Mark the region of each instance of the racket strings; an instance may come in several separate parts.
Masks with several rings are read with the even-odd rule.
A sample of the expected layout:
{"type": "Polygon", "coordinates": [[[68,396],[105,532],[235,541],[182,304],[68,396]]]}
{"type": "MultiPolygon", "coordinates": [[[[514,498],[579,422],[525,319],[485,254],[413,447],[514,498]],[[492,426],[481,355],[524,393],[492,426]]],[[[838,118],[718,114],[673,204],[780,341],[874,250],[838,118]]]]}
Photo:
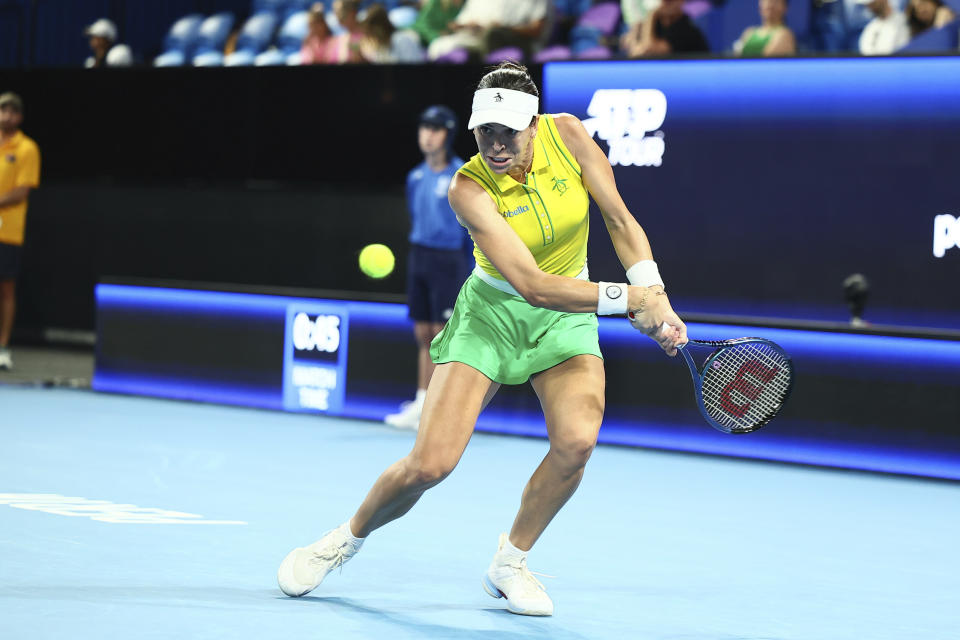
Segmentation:
{"type": "Polygon", "coordinates": [[[701,390],[704,406],[712,418],[723,427],[733,432],[751,431],[765,424],[778,412],[789,392],[792,379],[792,365],[789,359],[775,347],[765,343],[745,343],[721,349],[703,373],[701,390]]]}

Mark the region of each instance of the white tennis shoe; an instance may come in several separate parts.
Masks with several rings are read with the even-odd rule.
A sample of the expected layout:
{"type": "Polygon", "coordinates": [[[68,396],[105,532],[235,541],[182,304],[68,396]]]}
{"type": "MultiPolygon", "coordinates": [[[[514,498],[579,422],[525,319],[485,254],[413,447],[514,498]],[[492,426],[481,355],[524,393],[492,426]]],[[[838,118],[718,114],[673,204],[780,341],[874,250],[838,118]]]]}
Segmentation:
{"type": "Polygon", "coordinates": [[[414,400],[402,403],[399,413],[387,415],[384,419],[386,424],[402,429],[418,430],[423,405],[423,401],[414,400]]]}
{"type": "Polygon", "coordinates": [[[498,552],[495,556],[482,580],[483,587],[489,595],[495,598],[506,598],[508,611],[517,614],[535,616],[549,616],[553,614],[554,606],[544,587],[533,575],[527,567],[525,556],[518,560],[507,558],[500,553],[508,536],[504,533],[500,537],[498,552]]]}
{"type": "Polygon", "coordinates": [[[13,366],[12,356],[10,350],[6,348],[0,348],[0,370],[11,370],[13,366]]]}
{"type": "Polygon", "coordinates": [[[297,548],[290,552],[283,561],[278,571],[278,585],[283,593],[292,597],[301,597],[316,588],[330,571],[341,566],[357,553],[362,545],[362,539],[357,543],[343,529],[350,526],[346,524],[325,534],[321,539],[306,547],[297,548]]]}

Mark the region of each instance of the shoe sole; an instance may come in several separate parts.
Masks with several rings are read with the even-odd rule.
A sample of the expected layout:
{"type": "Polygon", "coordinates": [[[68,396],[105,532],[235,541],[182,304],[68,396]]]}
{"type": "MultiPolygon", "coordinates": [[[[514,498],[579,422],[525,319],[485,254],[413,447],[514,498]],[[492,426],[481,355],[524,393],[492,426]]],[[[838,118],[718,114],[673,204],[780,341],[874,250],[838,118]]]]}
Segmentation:
{"type": "Polygon", "coordinates": [[[492,582],[487,574],[484,574],[482,578],[482,585],[485,591],[492,597],[497,599],[502,598],[506,600],[507,604],[507,610],[512,613],[519,615],[536,616],[544,617],[553,615],[552,612],[529,610],[523,610],[515,608],[507,596],[492,582]]]}

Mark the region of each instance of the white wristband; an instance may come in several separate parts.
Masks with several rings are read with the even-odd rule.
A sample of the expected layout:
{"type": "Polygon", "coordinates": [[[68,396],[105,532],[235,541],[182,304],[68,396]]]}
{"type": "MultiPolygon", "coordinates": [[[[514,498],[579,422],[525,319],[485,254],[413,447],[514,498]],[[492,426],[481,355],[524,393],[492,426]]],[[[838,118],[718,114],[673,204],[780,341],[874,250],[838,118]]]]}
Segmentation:
{"type": "Polygon", "coordinates": [[[625,314],[628,309],[628,292],[626,283],[620,283],[598,282],[598,297],[597,314],[602,315],[625,314]]]}
{"type": "Polygon", "coordinates": [[[648,287],[658,285],[665,288],[663,281],[660,276],[656,262],[652,260],[642,260],[630,267],[626,272],[626,276],[630,284],[637,286],[641,286],[648,287]]]}

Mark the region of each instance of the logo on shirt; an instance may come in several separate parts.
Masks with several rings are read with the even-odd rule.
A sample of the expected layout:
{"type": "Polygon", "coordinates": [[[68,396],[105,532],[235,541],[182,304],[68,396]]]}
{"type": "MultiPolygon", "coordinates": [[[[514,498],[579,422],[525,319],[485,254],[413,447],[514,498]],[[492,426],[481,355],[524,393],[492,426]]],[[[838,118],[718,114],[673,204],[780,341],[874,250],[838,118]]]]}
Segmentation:
{"type": "Polygon", "coordinates": [[[503,99],[502,95],[498,92],[494,97],[494,101],[499,103],[503,101],[503,99]]]}
{"type": "Polygon", "coordinates": [[[8,163],[14,163],[16,160],[16,156],[13,154],[9,154],[5,156],[8,163]]]}
{"type": "Polygon", "coordinates": [[[565,183],[567,179],[565,178],[561,178],[553,177],[554,184],[552,190],[557,191],[561,197],[567,190],[567,186],[565,183]]]}
{"type": "Polygon", "coordinates": [[[582,122],[591,136],[595,135],[608,143],[608,158],[612,166],[661,166],[665,149],[664,134],[659,129],[663,124],[667,110],[667,101],[664,93],[656,89],[599,89],[594,93],[586,110],[589,117],[582,122]]]}
{"type": "Polygon", "coordinates": [[[524,205],[520,205],[515,209],[511,211],[502,212],[503,217],[508,218],[516,216],[528,211],[529,207],[524,205]]]}

